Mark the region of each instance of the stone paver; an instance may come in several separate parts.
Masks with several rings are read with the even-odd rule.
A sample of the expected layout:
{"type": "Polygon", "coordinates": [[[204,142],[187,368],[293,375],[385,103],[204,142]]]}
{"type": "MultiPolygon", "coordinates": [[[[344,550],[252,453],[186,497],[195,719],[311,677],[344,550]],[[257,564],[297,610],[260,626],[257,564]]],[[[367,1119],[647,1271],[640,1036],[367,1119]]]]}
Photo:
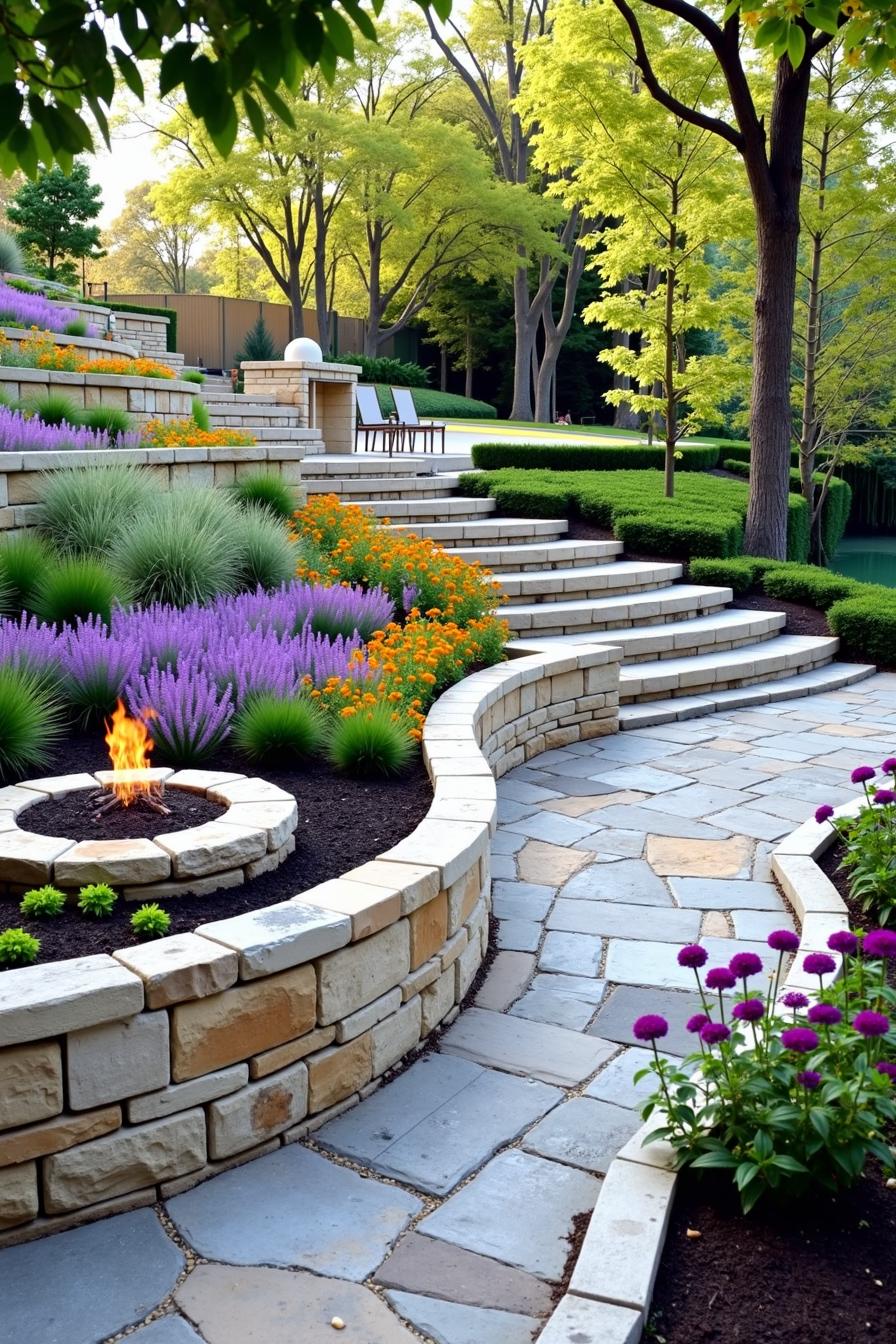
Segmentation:
{"type": "Polygon", "coordinates": [[[181,1315],[168,1315],[140,1328],[127,1338],[141,1344],[202,1344],[201,1338],[181,1315]]]}
{"type": "Polygon", "coordinates": [[[388,1290],[386,1297],[399,1314],[436,1344],[531,1344],[532,1337],[540,1322],[534,1318],[510,1312],[459,1304],[426,1296],[388,1290]]]}
{"type": "Polygon", "coordinates": [[[584,1098],[574,1098],[553,1111],[528,1132],[523,1142],[524,1150],[599,1174],[605,1173],[618,1150],[641,1125],[640,1117],[633,1111],[606,1102],[584,1098]]]}
{"type": "Polygon", "coordinates": [[[404,1237],[375,1275],[376,1282],[386,1287],[412,1293],[426,1293],[468,1305],[539,1316],[545,1316],[550,1310],[551,1290],[543,1280],[490,1258],[415,1232],[404,1237]]]}
{"type": "MultiPolygon", "coordinates": [[[[682,1056],[691,1052],[695,1040],[683,1029],[687,1019],[702,1008],[698,993],[632,985],[621,985],[613,991],[599,1011],[591,1029],[607,1040],[613,1040],[628,1045],[632,1044],[632,1025],[636,1018],[647,1013],[659,1013],[669,1021],[669,1034],[663,1040],[664,1049],[682,1056]]],[[[667,945],[659,945],[667,955],[670,950],[667,945]]]]}
{"type": "MultiPolygon", "coordinates": [[[[616,1107],[635,1108],[648,1097],[654,1089],[653,1075],[649,1075],[638,1082],[634,1081],[635,1075],[647,1066],[653,1057],[652,1051],[633,1046],[612,1059],[600,1072],[584,1091],[586,1096],[609,1102],[616,1107]]],[[[666,1060],[674,1060],[673,1056],[661,1052],[666,1060]]]]}
{"type": "Polygon", "coordinates": [[[545,936],[538,964],[541,971],[564,973],[568,972],[577,976],[597,976],[604,945],[602,938],[591,935],[552,931],[545,936]]]}
{"type": "Polygon", "coordinates": [[[608,937],[640,939],[647,924],[653,940],[683,944],[696,940],[700,927],[699,912],[670,908],[653,909],[646,918],[643,906],[600,900],[568,900],[561,898],[556,901],[547,922],[547,928],[571,932],[588,933],[608,937]]]}
{"type": "Polygon", "coordinates": [[[471,1007],[455,1022],[442,1039],[442,1050],[477,1062],[563,1086],[573,1087],[591,1075],[615,1050],[608,1043],[563,1028],[471,1007]]]}
{"type": "Polygon", "coordinates": [[[420,1231],[484,1255],[489,1255],[556,1283],[561,1278],[568,1250],[568,1237],[575,1214],[592,1209],[600,1185],[592,1175],[516,1150],[510,1150],[494,1158],[478,1176],[420,1222],[420,1231]]]}
{"type": "Polygon", "coordinates": [[[576,875],[561,888],[560,895],[564,900],[575,899],[615,901],[628,904],[651,905],[672,905],[672,899],[666,886],[656,875],[645,861],[639,858],[622,860],[608,868],[590,868],[576,875]]]}

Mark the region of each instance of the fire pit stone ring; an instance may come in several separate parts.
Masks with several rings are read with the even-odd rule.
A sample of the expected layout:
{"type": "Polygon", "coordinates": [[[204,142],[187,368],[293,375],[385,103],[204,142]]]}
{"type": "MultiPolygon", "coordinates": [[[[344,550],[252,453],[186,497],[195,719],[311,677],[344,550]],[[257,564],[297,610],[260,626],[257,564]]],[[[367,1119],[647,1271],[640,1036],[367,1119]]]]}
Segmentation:
{"type": "Polygon", "coordinates": [[[28,808],[52,798],[110,788],[115,772],[106,770],[30,780],[0,790],[0,880],[15,887],[51,884],[69,891],[87,883],[104,882],[119,887],[125,900],[155,900],[184,895],[205,895],[238,885],[278,866],[294,851],[298,811],[294,796],[265,780],[230,772],[155,768],[143,772],[148,783],[202,795],[226,809],[218,819],[187,829],[173,831],[152,839],[80,840],[46,836],[28,831],[18,820],[28,808]]]}

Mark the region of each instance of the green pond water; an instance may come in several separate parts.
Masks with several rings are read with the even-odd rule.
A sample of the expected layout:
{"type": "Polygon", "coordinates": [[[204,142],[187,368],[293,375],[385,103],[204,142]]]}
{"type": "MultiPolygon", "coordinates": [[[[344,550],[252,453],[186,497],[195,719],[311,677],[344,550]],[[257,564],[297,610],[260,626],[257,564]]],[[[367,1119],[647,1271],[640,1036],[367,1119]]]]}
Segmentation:
{"type": "Polygon", "coordinates": [[[848,537],[842,541],[830,565],[831,569],[854,579],[889,586],[896,588],[896,536],[848,537]]]}

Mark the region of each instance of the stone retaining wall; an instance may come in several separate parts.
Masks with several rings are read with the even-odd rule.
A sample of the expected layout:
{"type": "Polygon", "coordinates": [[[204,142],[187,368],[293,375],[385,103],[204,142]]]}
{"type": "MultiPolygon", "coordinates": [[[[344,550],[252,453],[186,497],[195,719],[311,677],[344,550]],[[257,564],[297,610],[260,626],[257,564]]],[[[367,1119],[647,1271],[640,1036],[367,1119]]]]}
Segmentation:
{"type": "Polygon", "coordinates": [[[435,789],[432,807],[415,831],[376,859],[274,907],[200,926],[198,930],[115,952],[0,974],[0,1229],[0,1245],[172,1195],[230,1166],[302,1136],[360,1098],[440,1024],[452,1018],[475,977],[487,947],[490,900],[489,846],[496,819],[495,776],[551,746],[614,732],[617,727],[618,650],[580,645],[575,652],[533,656],[478,673],[444,695],[427,718],[422,751],[435,789]]]}
{"type": "MultiPolygon", "coordinates": [[[[94,359],[120,356],[126,358],[137,358],[141,352],[136,344],[118,339],[106,341],[101,333],[92,337],[79,337],[53,331],[50,335],[54,344],[61,347],[73,347],[85,358],[94,359]]],[[[33,332],[20,328],[0,327],[0,332],[10,342],[19,345],[33,345],[33,332]]]]}
{"type": "Polygon", "coordinates": [[[209,487],[231,483],[239,476],[264,468],[277,473],[286,483],[296,486],[296,506],[304,505],[304,492],[299,489],[301,478],[301,460],[307,453],[323,453],[323,442],[315,431],[308,431],[304,439],[281,444],[266,441],[252,446],[208,448],[196,446],[123,450],[26,453],[0,453],[0,534],[20,531],[34,524],[41,476],[47,471],[90,465],[122,464],[145,465],[151,469],[161,491],[187,486],[209,487]]]}

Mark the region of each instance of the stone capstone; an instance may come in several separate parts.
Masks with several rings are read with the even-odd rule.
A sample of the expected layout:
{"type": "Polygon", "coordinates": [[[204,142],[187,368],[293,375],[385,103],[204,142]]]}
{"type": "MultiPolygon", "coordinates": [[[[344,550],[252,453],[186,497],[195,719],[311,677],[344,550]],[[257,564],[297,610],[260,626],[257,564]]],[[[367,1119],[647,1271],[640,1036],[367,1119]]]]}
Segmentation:
{"type": "Polygon", "coordinates": [[[196,932],[201,936],[231,948],[239,954],[240,976],[244,981],[270,975],[308,961],[344,946],[351,939],[351,924],[348,918],[329,913],[299,901],[289,901],[226,919],[200,925],[196,932]]]}
{"type": "Polygon", "coordinates": [[[155,843],[170,856],[173,875],[178,878],[199,877],[238,867],[259,858],[267,852],[267,831],[259,827],[247,827],[225,824],[219,821],[212,821],[197,827],[160,836],[155,843]]]}
{"type": "Polygon", "coordinates": [[[131,1016],[143,1008],[144,992],[141,980],[109,956],[97,955],[6,971],[0,978],[0,1046],[35,1040],[131,1016]]]}
{"type": "Polygon", "coordinates": [[[169,876],[171,869],[171,859],[151,839],[136,839],[85,841],[74,844],[54,863],[54,881],[65,888],[97,882],[106,882],[117,885],[140,884],[161,881],[169,876]]]}
{"type": "Polygon", "coordinates": [[[183,933],[138,946],[119,950],[114,953],[115,958],[144,981],[147,1008],[162,1008],[177,1003],[216,994],[234,984],[238,973],[238,960],[235,952],[192,933],[183,933]]]}

